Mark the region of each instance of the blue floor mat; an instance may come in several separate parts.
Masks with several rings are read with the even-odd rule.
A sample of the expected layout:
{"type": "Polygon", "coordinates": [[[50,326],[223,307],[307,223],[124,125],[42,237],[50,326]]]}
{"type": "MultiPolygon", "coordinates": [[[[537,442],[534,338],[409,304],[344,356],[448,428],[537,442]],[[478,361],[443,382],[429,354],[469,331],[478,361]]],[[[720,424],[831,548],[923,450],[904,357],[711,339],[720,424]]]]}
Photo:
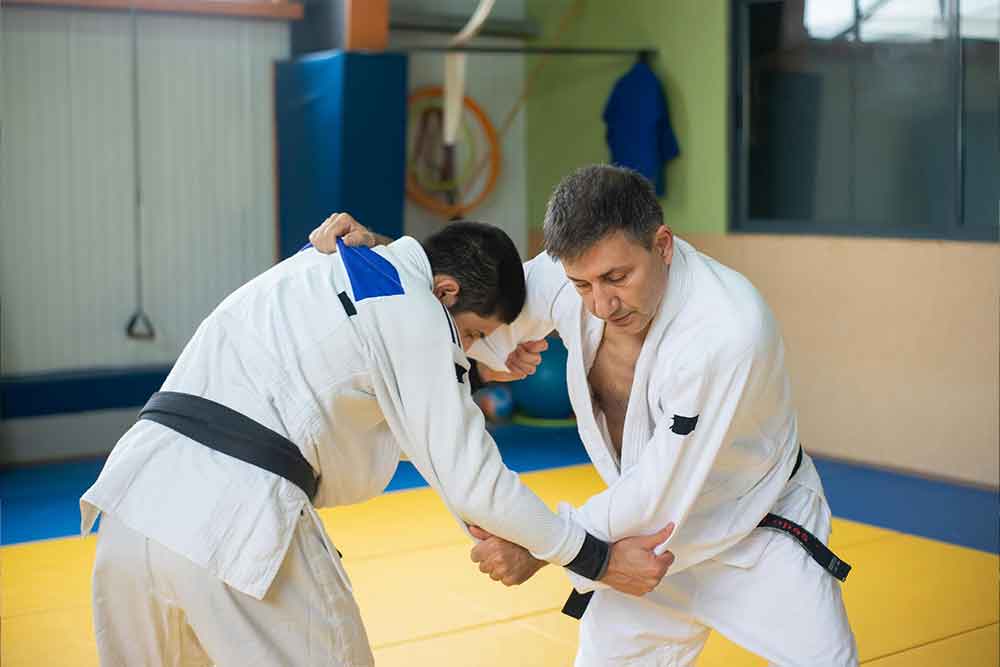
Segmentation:
{"type": "MultiPolygon", "coordinates": [[[[993,492],[845,463],[815,459],[835,516],[1000,554],[1000,496],[993,492]]],[[[0,545],[79,534],[79,497],[95,480],[103,464],[103,459],[67,463],[38,465],[0,471],[0,545]]],[[[544,429],[515,425],[492,428],[493,435],[508,466],[514,470],[522,472],[586,463],[588,459],[574,428],[544,429]]],[[[424,486],[425,482],[410,463],[402,462],[386,490],[392,491],[424,486]]]]}
{"type": "Polygon", "coordinates": [[[814,458],[834,516],[995,553],[1000,553],[1000,496],[995,492],[852,464],[814,458]]]}

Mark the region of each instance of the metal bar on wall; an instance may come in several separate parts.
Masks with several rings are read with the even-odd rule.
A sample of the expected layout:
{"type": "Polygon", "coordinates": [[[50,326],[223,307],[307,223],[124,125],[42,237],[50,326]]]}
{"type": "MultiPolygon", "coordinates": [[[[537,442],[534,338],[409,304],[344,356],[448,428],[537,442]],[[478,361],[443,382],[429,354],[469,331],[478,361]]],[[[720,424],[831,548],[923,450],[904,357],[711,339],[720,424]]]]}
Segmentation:
{"type": "Polygon", "coordinates": [[[560,55],[629,55],[643,57],[649,57],[657,54],[659,50],[650,48],[587,48],[565,47],[509,47],[487,46],[463,46],[459,47],[445,46],[417,46],[403,49],[390,49],[390,52],[401,53],[428,52],[454,52],[496,54],[537,54],[560,55]]]}

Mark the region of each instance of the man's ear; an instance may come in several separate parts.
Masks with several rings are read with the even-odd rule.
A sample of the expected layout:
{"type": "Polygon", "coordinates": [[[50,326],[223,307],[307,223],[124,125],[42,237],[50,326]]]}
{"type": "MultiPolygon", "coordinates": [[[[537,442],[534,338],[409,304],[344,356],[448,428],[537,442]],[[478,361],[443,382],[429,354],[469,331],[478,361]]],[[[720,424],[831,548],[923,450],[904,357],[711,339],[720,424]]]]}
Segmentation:
{"type": "Polygon", "coordinates": [[[653,246],[653,251],[659,255],[667,266],[672,262],[673,246],[673,235],[671,230],[665,225],[660,225],[654,233],[653,246]]]}
{"type": "Polygon", "coordinates": [[[434,280],[433,293],[444,306],[451,308],[457,301],[460,290],[460,286],[457,280],[451,276],[446,274],[434,275],[434,280]]]}

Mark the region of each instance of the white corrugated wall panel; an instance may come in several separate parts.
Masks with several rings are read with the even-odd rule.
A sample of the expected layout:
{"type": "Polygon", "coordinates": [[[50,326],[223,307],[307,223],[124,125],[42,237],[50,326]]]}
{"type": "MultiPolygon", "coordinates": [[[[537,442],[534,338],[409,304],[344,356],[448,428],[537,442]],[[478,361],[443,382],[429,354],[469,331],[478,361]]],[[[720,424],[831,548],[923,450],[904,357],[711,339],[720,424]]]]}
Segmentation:
{"type": "Polygon", "coordinates": [[[155,343],[133,341],[124,337],[124,326],[134,307],[132,88],[128,14],[5,8],[2,27],[3,144],[0,148],[0,358],[3,374],[172,361],[203,316],[229,291],[271,264],[274,254],[274,207],[271,61],[288,57],[288,29],[285,23],[145,15],[139,17],[141,164],[145,202],[143,225],[144,300],[159,334],[155,343]]]}
{"type": "Polygon", "coordinates": [[[177,350],[191,334],[199,321],[229,292],[271,264],[274,256],[272,121],[271,61],[287,55],[287,37],[272,24],[255,21],[206,21],[194,18],[147,16],[140,22],[140,86],[144,195],[144,250],[148,310],[158,323],[162,342],[177,350]]]}
{"type": "Polygon", "coordinates": [[[3,369],[5,373],[79,366],[81,359],[94,366],[118,361],[113,340],[121,335],[122,308],[126,307],[131,280],[120,268],[131,266],[132,170],[127,35],[121,16],[76,12],[5,9],[3,32],[5,108],[3,148],[0,160],[0,293],[3,303],[3,369]]]}

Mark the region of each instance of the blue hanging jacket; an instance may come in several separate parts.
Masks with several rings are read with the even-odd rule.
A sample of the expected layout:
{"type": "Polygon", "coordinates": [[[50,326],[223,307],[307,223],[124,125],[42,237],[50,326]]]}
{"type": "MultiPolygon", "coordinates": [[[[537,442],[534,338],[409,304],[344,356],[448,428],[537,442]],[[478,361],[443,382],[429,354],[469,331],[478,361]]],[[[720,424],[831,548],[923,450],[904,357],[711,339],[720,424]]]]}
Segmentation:
{"type": "Polygon", "coordinates": [[[603,119],[607,127],[606,139],[610,150],[612,163],[633,169],[642,174],[654,184],[658,196],[662,197],[666,195],[665,174],[665,164],[679,155],[679,146],[670,121],[665,97],[660,82],[653,71],[646,63],[639,61],[623,76],[616,82],[603,112],[603,119]]]}

